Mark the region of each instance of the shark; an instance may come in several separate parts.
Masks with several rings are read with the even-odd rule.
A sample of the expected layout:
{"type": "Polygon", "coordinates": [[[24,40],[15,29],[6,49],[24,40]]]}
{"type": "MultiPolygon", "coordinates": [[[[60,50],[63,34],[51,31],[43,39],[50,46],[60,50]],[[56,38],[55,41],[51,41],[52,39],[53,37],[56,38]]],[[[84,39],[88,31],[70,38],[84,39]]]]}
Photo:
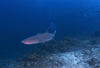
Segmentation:
{"type": "Polygon", "coordinates": [[[41,34],[39,32],[37,35],[29,37],[21,41],[21,43],[29,45],[30,44],[36,44],[40,43],[47,44],[44,42],[47,42],[51,40],[55,37],[56,31],[55,29],[54,33],[49,33],[48,30],[49,28],[46,30],[47,31],[41,34]]]}

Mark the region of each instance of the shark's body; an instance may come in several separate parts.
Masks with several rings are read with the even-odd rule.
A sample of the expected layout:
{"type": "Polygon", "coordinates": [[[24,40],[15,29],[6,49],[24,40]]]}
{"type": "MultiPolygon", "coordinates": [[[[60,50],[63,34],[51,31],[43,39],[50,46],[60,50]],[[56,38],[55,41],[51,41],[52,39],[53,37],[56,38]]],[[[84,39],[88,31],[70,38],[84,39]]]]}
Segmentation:
{"type": "Polygon", "coordinates": [[[55,35],[56,31],[54,33],[50,33],[46,32],[45,33],[39,34],[38,35],[27,38],[21,41],[21,43],[27,44],[31,44],[44,43],[48,41],[52,40],[55,35]]]}

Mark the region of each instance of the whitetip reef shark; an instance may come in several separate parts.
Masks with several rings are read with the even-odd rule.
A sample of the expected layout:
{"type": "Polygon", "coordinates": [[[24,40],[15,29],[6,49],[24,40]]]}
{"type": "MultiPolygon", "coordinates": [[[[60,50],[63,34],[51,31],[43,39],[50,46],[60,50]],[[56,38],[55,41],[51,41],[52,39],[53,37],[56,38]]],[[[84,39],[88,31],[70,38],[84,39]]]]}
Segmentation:
{"type": "Polygon", "coordinates": [[[47,31],[44,33],[40,34],[40,33],[36,35],[25,39],[21,41],[21,43],[28,44],[36,44],[40,43],[47,44],[44,42],[47,42],[53,39],[56,33],[56,29],[54,32],[55,33],[49,33],[47,28],[47,31]]]}

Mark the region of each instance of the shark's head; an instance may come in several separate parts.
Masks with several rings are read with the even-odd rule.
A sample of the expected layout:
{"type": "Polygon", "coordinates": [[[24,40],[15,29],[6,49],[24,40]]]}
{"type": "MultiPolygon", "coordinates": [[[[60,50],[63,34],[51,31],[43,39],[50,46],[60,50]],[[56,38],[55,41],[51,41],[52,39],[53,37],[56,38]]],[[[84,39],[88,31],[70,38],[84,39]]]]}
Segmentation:
{"type": "Polygon", "coordinates": [[[22,40],[21,43],[28,44],[35,44],[39,43],[39,41],[35,39],[36,40],[28,39],[24,39],[26,40],[22,40]]]}

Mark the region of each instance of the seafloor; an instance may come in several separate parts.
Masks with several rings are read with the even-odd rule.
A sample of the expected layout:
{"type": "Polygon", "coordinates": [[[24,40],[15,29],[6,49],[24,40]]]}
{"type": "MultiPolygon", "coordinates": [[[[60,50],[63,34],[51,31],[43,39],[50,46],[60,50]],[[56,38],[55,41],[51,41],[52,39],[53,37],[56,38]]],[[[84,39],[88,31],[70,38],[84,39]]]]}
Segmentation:
{"type": "Polygon", "coordinates": [[[34,53],[34,49],[31,53],[31,54],[23,58],[19,58],[19,61],[12,62],[5,65],[4,66],[1,62],[0,66],[1,66],[0,68],[100,68],[100,38],[96,38],[98,37],[94,38],[95,37],[88,38],[76,38],[66,37],[61,41],[57,40],[53,40],[47,43],[49,45],[39,44],[39,46],[37,50],[39,51],[35,52],[34,53]]]}

